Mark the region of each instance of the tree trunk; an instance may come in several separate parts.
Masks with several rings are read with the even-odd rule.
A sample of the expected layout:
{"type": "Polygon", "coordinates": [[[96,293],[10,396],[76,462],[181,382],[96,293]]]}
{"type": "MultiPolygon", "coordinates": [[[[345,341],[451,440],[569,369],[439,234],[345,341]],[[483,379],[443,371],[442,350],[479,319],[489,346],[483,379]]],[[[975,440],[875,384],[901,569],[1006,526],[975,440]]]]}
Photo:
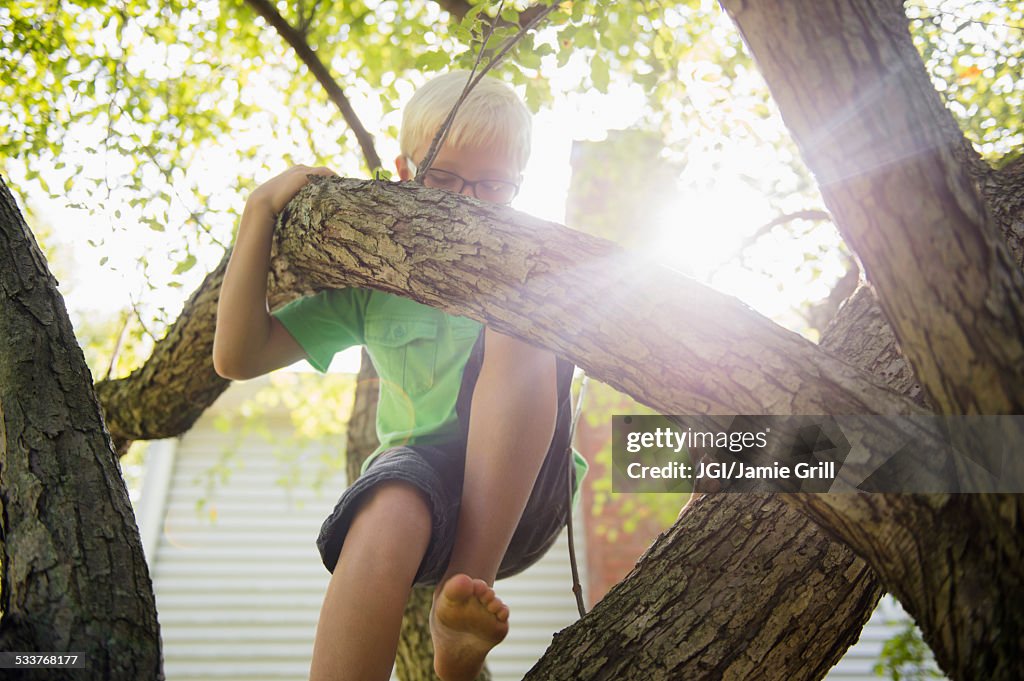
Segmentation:
{"type": "Polygon", "coordinates": [[[379,444],[376,432],[376,420],[379,391],[379,378],[364,347],[362,351],[353,405],[346,430],[346,479],[350,483],[358,478],[363,463],[379,444]]]}
{"type": "Polygon", "coordinates": [[[1024,274],[1013,264],[1004,240],[963,158],[966,142],[937,93],[912,42],[899,0],[838,0],[834,2],[772,0],[755,3],[727,0],[723,4],[736,21],[759,66],[842,235],[860,259],[887,318],[929,399],[943,413],[1022,413],[1024,401],[1024,274]]]}
{"type": "MultiPolygon", "coordinates": [[[[0,499],[2,538],[2,582],[0,586],[0,650],[11,652],[74,652],[84,657],[87,678],[133,681],[163,678],[159,634],[152,587],[131,505],[108,435],[103,425],[91,378],[54,280],[5,183],[0,179],[0,499]]],[[[82,669],[24,670],[25,679],[81,679],[82,669]]]]}
{"type": "MultiPolygon", "coordinates": [[[[981,190],[977,160],[935,90],[912,43],[901,3],[853,0],[824,3],[813,0],[748,2],[723,0],[753,54],[843,236],[857,254],[884,313],[929,402],[944,414],[1019,414],[1024,412],[1024,277],[1005,242],[1008,206],[989,207],[981,190]]],[[[850,495],[833,502],[811,497],[792,497],[788,500],[863,554],[918,622],[942,669],[955,679],[1019,679],[1019,653],[1024,647],[1024,545],[1019,529],[1024,521],[1024,499],[1019,495],[896,496],[850,495]]]]}
{"type": "Polygon", "coordinates": [[[996,172],[992,172],[980,178],[981,188],[986,197],[986,201],[999,225],[1012,257],[1019,268],[1024,261],[1024,155],[996,172]]]}

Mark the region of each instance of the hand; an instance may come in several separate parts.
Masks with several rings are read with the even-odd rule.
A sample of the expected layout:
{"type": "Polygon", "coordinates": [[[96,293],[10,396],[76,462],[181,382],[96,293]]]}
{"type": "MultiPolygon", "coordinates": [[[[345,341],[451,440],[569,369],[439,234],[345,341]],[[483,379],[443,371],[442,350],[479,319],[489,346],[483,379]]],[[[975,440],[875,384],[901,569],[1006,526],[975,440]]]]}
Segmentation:
{"type": "Polygon", "coordinates": [[[336,176],[335,172],[325,167],[311,167],[303,165],[297,165],[280,174],[256,188],[250,196],[247,203],[258,203],[263,205],[275,216],[281,213],[285,206],[308,181],[308,175],[336,176]]]}

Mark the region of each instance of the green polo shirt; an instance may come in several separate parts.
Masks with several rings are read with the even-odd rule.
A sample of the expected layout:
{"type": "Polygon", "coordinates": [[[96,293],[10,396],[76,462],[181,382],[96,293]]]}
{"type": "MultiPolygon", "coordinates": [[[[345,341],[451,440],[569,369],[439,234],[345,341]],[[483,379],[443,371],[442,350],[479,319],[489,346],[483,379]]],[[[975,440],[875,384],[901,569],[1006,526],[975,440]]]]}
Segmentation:
{"type": "MultiPolygon", "coordinates": [[[[320,372],[326,372],[335,353],[355,345],[365,345],[380,378],[380,390],[376,426],[379,445],[363,464],[361,474],[376,456],[390,447],[409,444],[435,444],[461,438],[456,405],[466,364],[483,325],[475,320],[456,316],[406,298],[370,289],[346,288],[326,290],[314,295],[295,300],[273,313],[304,350],[311,365],[320,372]]],[[[587,466],[585,460],[573,449],[577,483],[574,504],[587,466]]]]}

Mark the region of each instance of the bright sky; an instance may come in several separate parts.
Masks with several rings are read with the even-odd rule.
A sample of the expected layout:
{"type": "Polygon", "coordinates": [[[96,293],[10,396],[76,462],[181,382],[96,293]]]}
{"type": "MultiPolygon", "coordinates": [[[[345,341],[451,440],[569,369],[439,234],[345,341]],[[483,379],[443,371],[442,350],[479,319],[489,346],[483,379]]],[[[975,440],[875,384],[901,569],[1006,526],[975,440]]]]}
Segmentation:
{"type": "MultiPolygon", "coordinates": [[[[661,239],[651,245],[648,255],[738,298],[762,313],[790,324],[798,323],[791,309],[803,300],[823,297],[841,269],[838,258],[825,262],[825,273],[815,281],[806,282],[806,272],[798,273],[806,249],[835,249],[837,238],[828,225],[801,241],[764,238],[759,243],[756,257],[774,271],[774,281],[729,261],[744,238],[778,214],[743,178],[750,169],[776,165],[779,160],[765,157],[765,146],[724,143],[709,149],[692,144],[681,185],[691,187],[665,199],[661,239]]],[[[147,207],[122,207],[121,214],[99,219],[36,195],[29,199],[73,257],[71,281],[63,282],[62,290],[73,316],[112,315],[138,300],[176,315],[183,301],[221,257],[217,247],[198,254],[200,263],[188,274],[182,288],[159,287],[148,292],[134,260],[146,249],[167,250],[168,235],[147,229],[137,219],[147,207]]],[[[534,146],[516,208],[556,222],[563,222],[570,175],[569,157],[573,139],[601,140],[609,131],[634,126],[644,113],[644,97],[638,86],[613,80],[610,93],[573,94],[535,116],[534,146]]],[[[185,222],[194,200],[186,190],[185,175],[223,202],[239,200],[229,186],[244,172],[262,182],[288,166],[283,158],[271,172],[257,166],[240,165],[229,139],[219,146],[210,146],[191,167],[174,173],[182,188],[171,191],[170,229],[185,222]]],[[[274,125],[274,115],[287,115],[286,105],[272,95],[257,99],[268,108],[267,117],[233,133],[240,144],[261,141],[284,156],[293,152],[274,125]]],[[[131,163],[114,153],[89,155],[87,147],[100,147],[103,129],[79,130],[64,150],[91,164],[103,163],[112,179],[131,171],[131,163]]],[[[376,98],[361,97],[357,92],[349,94],[367,129],[398,123],[395,113],[383,119],[376,98]]],[[[338,144],[330,137],[346,134],[340,122],[327,120],[319,129],[318,149],[338,144]]],[[[587,62],[575,58],[557,74],[566,83],[581,82],[587,62]]],[[[157,282],[173,268],[175,258],[152,258],[149,267],[157,282]]],[[[358,366],[357,350],[337,356],[331,370],[352,371],[358,366]]],[[[398,154],[397,141],[376,136],[381,158],[392,159],[398,154]]],[[[51,186],[61,186],[67,177],[56,170],[43,173],[51,186]]],[[[271,94],[278,84],[269,80],[258,87],[271,94]]],[[[335,168],[342,174],[359,175],[354,160],[352,168],[335,168]]],[[[698,78],[691,95],[697,101],[701,95],[698,78]]],[[[159,61],[179,59],[186,55],[160,55],[159,61]]],[[[68,200],[86,201],[72,189],[68,200]]],[[[16,182],[22,182],[18,168],[10,168],[16,182]]],[[[161,181],[155,173],[145,178],[148,183],[161,181]]]]}

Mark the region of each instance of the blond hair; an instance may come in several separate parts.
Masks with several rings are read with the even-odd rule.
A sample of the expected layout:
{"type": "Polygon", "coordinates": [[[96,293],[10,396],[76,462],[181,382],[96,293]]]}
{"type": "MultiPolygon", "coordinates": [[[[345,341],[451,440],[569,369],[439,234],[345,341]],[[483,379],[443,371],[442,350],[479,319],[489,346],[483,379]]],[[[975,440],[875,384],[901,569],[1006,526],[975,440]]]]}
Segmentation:
{"type": "MultiPolygon", "coordinates": [[[[472,148],[491,147],[497,153],[505,154],[516,162],[520,172],[525,166],[530,153],[531,137],[531,116],[525,105],[510,87],[493,78],[484,77],[470,92],[459,108],[445,144],[455,148],[472,148]]],[[[412,157],[416,152],[424,154],[462,92],[469,76],[469,71],[453,71],[430,80],[416,91],[404,110],[399,140],[401,153],[417,164],[423,159],[412,157]]]]}

